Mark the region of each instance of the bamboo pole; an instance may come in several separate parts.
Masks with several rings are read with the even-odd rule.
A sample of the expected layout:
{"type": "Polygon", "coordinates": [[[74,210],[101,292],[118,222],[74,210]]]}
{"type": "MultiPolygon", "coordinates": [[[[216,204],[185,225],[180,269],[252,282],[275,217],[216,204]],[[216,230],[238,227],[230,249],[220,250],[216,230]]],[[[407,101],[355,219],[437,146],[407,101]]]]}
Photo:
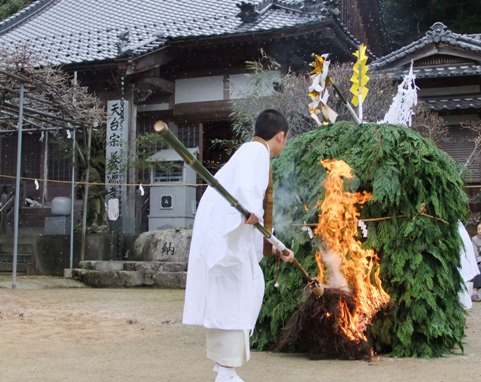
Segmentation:
{"type": "MultiPolygon", "coordinates": [[[[192,154],[174,134],[170,130],[165,122],[161,121],[157,121],[154,125],[154,130],[164,138],[189,166],[193,168],[195,172],[205,180],[209,186],[213,187],[218,192],[237,210],[247,219],[251,213],[241,205],[238,200],[233,197],[218,181],[192,154]]],[[[295,258],[293,261],[294,266],[301,272],[308,282],[308,285],[314,294],[319,297],[323,295],[324,289],[317,279],[318,278],[311,277],[301,264],[295,258]]],[[[256,223],[255,226],[268,241],[285,254],[289,251],[286,246],[260,223],[256,223]]]]}
{"type": "Polygon", "coordinates": [[[346,107],[353,118],[357,124],[361,124],[362,120],[358,117],[356,113],[350,104],[346,99],[334,81],[330,76],[329,77],[328,75],[327,80],[333,87],[335,91],[341,99],[342,102],[346,107]]]}

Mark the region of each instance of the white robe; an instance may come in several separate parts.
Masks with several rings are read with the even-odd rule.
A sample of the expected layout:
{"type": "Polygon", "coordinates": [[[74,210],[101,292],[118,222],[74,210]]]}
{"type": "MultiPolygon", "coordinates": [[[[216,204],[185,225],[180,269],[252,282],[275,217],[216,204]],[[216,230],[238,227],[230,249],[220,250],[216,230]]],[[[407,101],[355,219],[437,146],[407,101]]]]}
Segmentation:
{"type": "MultiPolygon", "coordinates": [[[[207,328],[230,330],[253,330],[261,307],[264,291],[264,278],[259,263],[262,258],[262,235],[251,225],[245,224],[242,215],[233,207],[212,187],[208,187],[201,199],[195,218],[189,258],[183,320],[184,324],[203,326],[207,328]]],[[[223,187],[247,209],[262,220],[263,212],[263,201],[269,178],[269,153],[266,147],[258,142],[250,142],[242,145],[231,158],[217,173],[215,177],[223,187]]]]}
{"type": "Polygon", "coordinates": [[[468,282],[474,278],[480,272],[477,264],[472,241],[466,229],[462,223],[458,221],[458,231],[463,243],[463,245],[460,251],[460,255],[461,265],[459,269],[460,274],[464,282],[464,290],[459,293],[459,298],[461,303],[465,309],[470,309],[472,306],[471,294],[472,284],[470,289],[468,282]]]}

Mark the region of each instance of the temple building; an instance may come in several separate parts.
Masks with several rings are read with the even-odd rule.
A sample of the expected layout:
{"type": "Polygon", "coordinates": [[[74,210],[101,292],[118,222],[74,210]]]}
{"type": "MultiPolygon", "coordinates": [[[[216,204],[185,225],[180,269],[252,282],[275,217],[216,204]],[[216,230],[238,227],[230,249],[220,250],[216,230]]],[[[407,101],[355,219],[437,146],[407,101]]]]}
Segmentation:
{"type": "Polygon", "coordinates": [[[467,184],[479,185],[481,181],[481,159],[476,149],[480,139],[481,129],[481,34],[460,34],[452,32],[443,24],[437,21],[427,32],[424,36],[414,42],[376,60],[371,66],[375,70],[387,73],[396,79],[401,80],[408,71],[412,62],[417,85],[420,89],[418,94],[420,99],[426,102],[431,108],[443,117],[449,129],[449,140],[441,144],[441,148],[462,165],[469,163],[468,169],[464,176],[467,184]],[[478,132],[461,127],[461,123],[472,122],[479,125],[478,132]]]}
{"type": "MultiPolygon", "coordinates": [[[[105,102],[107,113],[122,104],[127,160],[134,160],[136,138],[145,132],[151,132],[154,121],[162,119],[188,147],[197,149],[199,159],[205,163],[222,161],[222,152],[211,147],[211,139],[231,137],[231,103],[239,94],[238,89],[246,88],[246,61],[258,60],[261,50],[281,64],[280,73],[272,73],[273,78],[289,69],[307,68],[312,52],[330,52],[332,62],[352,61],[352,52],[363,42],[368,46],[370,58],[381,57],[388,53],[389,47],[383,24],[378,0],[255,0],[249,1],[227,0],[170,1],[148,0],[141,1],[121,0],[115,2],[104,0],[40,0],[0,23],[0,44],[6,49],[25,47],[39,55],[38,64],[53,64],[76,76],[80,84],[86,86],[105,102]]],[[[54,149],[46,149],[39,139],[41,132],[24,136],[25,159],[24,172],[30,177],[70,180],[70,164],[62,165],[55,159],[54,149]]],[[[124,194],[125,202],[122,206],[123,230],[129,234],[146,230],[145,216],[149,214],[148,193],[139,201],[137,187],[126,187],[124,194]]],[[[0,135],[0,175],[14,175],[16,145],[14,136],[0,135]]],[[[131,184],[167,179],[173,174],[150,174],[137,171],[129,162],[123,182],[131,184]]],[[[65,194],[68,187],[49,185],[48,190],[36,190],[28,182],[27,193],[33,198],[47,204],[52,197],[65,194]]],[[[160,208],[172,208],[172,199],[160,197],[160,208]]],[[[3,177],[0,183],[9,183],[3,177]]]]}

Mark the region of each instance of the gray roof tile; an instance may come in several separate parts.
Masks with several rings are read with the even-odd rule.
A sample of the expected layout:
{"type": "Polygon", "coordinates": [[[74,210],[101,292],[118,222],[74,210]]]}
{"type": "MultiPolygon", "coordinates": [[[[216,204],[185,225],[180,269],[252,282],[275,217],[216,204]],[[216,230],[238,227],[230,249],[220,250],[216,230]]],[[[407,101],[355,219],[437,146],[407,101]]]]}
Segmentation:
{"type": "Polygon", "coordinates": [[[141,54],[160,47],[168,40],[201,36],[210,36],[235,34],[284,28],[314,22],[321,16],[302,11],[303,0],[276,0],[277,6],[272,6],[275,0],[254,0],[248,2],[255,5],[261,14],[255,22],[244,24],[238,16],[240,10],[236,5],[240,0],[199,0],[193,1],[175,0],[68,0],[40,0],[0,24],[0,44],[8,46],[30,45],[33,50],[44,53],[51,49],[46,61],[56,64],[64,64],[112,59],[118,57],[119,34],[125,31],[130,33],[122,51],[131,54],[141,54]]]}
{"type": "Polygon", "coordinates": [[[437,111],[449,110],[454,110],[481,109],[481,95],[477,94],[475,95],[451,96],[435,98],[428,98],[423,100],[432,107],[431,108],[437,111]]]}
{"type": "MultiPolygon", "coordinates": [[[[436,67],[418,68],[414,67],[413,71],[417,79],[443,78],[456,77],[481,76],[481,64],[451,64],[436,67]]],[[[395,68],[389,72],[392,77],[397,80],[402,80],[404,76],[409,72],[409,66],[408,65],[395,68]]]]}
{"type": "Polygon", "coordinates": [[[374,69],[382,69],[414,52],[432,44],[445,43],[457,47],[473,51],[474,52],[481,53],[481,34],[458,34],[451,31],[443,24],[439,22],[436,22],[423,37],[379,59],[372,63],[371,67],[374,69]]]}

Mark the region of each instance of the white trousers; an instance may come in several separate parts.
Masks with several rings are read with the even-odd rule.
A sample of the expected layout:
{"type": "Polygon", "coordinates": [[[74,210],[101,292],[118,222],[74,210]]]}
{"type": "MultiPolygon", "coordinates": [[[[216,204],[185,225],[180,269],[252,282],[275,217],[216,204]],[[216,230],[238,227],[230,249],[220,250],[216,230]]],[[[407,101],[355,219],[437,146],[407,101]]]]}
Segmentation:
{"type": "Polygon", "coordinates": [[[244,363],[250,359],[249,330],[231,330],[207,329],[206,344],[207,354],[207,358],[217,363],[222,366],[231,367],[240,367],[244,363]]]}

